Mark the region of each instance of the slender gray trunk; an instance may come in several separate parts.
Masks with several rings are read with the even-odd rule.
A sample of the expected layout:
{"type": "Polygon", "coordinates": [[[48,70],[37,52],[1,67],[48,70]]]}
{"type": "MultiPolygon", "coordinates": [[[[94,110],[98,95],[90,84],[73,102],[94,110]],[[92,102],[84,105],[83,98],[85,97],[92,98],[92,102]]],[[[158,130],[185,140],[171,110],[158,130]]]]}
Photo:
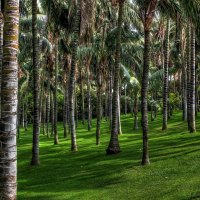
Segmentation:
{"type": "MultiPolygon", "coordinates": [[[[169,107],[168,106],[169,84],[168,80],[169,76],[169,46],[169,42],[170,26],[170,21],[168,17],[167,22],[167,26],[165,42],[164,55],[164,79],[163,96],[163,123],[162,130],[166,130],[167,128],[168,112],[169,107]]],[[[174,81],[175,83],[175,80],[174,81]]]]}
{"type": "Polygon", "coordinates": [[[190,103],[191,108],[189,109],[191,109],[190,116],[190,120],[191,124],[190,131],[191,133],[196,132],[196,128],[195,115],[195,87],[196,83],[195,85],[196,76],[195,71],[196,71],[195,66],[196,68],[195,59],[195,27],[194,29],[192,25],[191,32],[191,72],[190,89],[190,97],[191,105],[190,103]]]}

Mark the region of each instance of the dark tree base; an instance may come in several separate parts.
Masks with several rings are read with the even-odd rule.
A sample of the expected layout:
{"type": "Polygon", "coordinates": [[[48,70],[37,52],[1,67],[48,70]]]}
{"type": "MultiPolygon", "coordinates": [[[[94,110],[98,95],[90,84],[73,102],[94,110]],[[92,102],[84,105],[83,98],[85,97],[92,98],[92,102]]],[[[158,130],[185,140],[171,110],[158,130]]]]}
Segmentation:
{"type": "Polygon", "coordinates": [[[141,165],[143,166],[150,165],[150,161],[148,160],[142,160],[141,165]]]}
{"type": "Polygon", "coordinates": [[[117,154],[121,152],[120,148],[118,147],[119,148],[114,147],[116,148],[108,147],[108,149],[106,151],[107,155],[117,154]]]}
{"type": "Polygon", "coordinates": [[[58,145],[59,143],[58,139],[54,140],[54,145],[58,145]]]}
{"type": "Polygon", "coordinates": [[[73,147],[71,147],[71,152],[77,152],[78,150],[77,146],[73,147]]]}
{"type": "Polygon", "coordinates": [[[37,159],[32,159],[30,164],[33,166],[37,166],[40,165],[40,161],[37,159]]]}

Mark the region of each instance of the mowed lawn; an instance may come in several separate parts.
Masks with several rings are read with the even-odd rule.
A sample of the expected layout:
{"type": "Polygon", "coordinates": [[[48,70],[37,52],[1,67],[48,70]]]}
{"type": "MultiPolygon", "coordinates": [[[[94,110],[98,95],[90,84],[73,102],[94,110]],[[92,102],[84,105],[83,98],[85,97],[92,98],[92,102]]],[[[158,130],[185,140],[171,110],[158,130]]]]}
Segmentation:
{"type": "Polygon", "coordinates": [[[93,128],[91,132],[87,132],[87,125],[83,126],[80,122],[77,132],[78,153],[70,153],[70,136],[66,139],[63,138],[63,128],[61,122],[58,127],[60,144],[55,146],[53,143],[53,138],[48,138],[41,134],[40,139],[40,166],[36,167],[30,166],[32,134],[31,127],[27,133],[21,130],[21,137],[18,143],[18,200],[103,200],[179,200],[200,199],[200,118],[197,119],[197,133],[193,134],[188,133],[186,123],[182,122],[182,116],[180,112],[175,114],[169,121],[168,130],[164,132],[161,130],[162,120],[161,114],[154,122],[149,122],[150,136],[150,140],[149,144],[151,165],[144,167],[140,165],[142,153],[142,137],[141,126],[138,131],[133,131],[133,120],[132,115],[122,116],[122,127],[123,135],[119,135],[121,149],[121,153],[117,155],[106,155],[106,150],[110,136],[110,132],[108,127],[108,123],[103,119],[101,133],[101,145],[95,146],[95,127],[96,123],[93,119],[93,128]]]}

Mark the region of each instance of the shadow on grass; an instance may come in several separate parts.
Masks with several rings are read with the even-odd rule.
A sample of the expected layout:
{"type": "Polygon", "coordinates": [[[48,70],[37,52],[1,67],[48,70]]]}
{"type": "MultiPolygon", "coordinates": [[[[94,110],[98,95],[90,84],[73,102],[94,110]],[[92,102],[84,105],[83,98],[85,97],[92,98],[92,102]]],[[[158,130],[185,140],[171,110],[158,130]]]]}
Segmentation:
{"type": "MultiPolygon", "coordinates": [[[[62,128],[59,129],[60,141],[59,145],[53,145],[53,138],[48,138],[45,136],[41,135],[40,154],[41,165],[35,168],[29,165],[31,157],[31,143],[32,139],[30,130],[27,134],[21,134],[21,138],[19,143],[18,156],[19,160],[18,165],[18,199],[34,200],[46,199],[51,200],[64,199],[84,199],[83,193],[92,190],[100,190],[104,188],[126,184],[125,174],[126,170],[134,169],[132,173],[136,173],[138,168],[140,168],[140,162],[142,154],[142,137],[141,128],[137,131],[133,131],[132,126],[133,121],[130,115],[122,117],[122,129],[124,134],[119,137],[122,151],[119,155],[107,156],[105,150],[108,144],[110,136],[109,135],[108,122],[103,121],[101,132],[101,145],[95,146],[95,130],[94,126],[91,132],[87,132],[86,126],[80,125],[77,133],[79,153],[70,153],[70,136],[66,139],[62,138],[62,128]]],[[[192,135],[188,134],[185,123],[180,122],[180,115],[175,115],[169,124],[169,129],[165,132],[161,131],[161,126],[162,120],[158,120],[150,123],[150,160],[156,165],[157,162],[175,158],[181,158],[188,154],[199,152],[200,140],[199,135],[192,135]]],[[[135,178],[139,181],[140,176],[135,178]]],[[[58,127],[62,127],[61,123],[58,127]]],[[[95,199],[101,199],[100,197],[95,199]]],[[[141,168],[142,170],[146,168],[141,168]]]]}

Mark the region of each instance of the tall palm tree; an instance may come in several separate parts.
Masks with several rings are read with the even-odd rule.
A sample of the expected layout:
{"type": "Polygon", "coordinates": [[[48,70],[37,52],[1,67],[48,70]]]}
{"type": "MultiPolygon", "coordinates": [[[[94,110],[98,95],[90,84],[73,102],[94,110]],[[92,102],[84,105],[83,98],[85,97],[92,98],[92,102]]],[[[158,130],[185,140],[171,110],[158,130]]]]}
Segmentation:
{"type": "Polygon", "coordinates": [[[49,134],[49,129],[50,115],[50,82],[49,78],[50,80],[49,72],[47,72],[47,89],[46,94],[47,92],[46,101],[46,125],[47,137],[51,136],[49,134]]]}
{"type": "Polygon", "coordinates": [[[191,69],[190,90],[190,121],[190,131],[191,133],[196,132],[195,117],[195,96],[196,98],[195,91],[196,90],[195,87],[196,76],[195,73],[196,69],[195,58],[195,44],[196,46],[195,40],[196,42],[195,33],[196,30],[195,29],[193,24],[191,27],[191,67],[190,65],[191,69]]]}
{"type": "Polygon", "coordinates": [[[32,32],[33,56],[33,91],[34,105],[34,109],[33,128],[33,137],[32,156],[31,165],[37,165],[40,163],[39,158],[39,128],[40,124],[39,113],[39,57],[38,53],[39,49],[39,42],[37,38],[37,0],[32,0],[32,32]]]}
{"type": "Polygon", "coordinates": [[[58,40],[59,42],[58,34],[56,34],[55,39],[55,84],[53,98],[54,96],[54,143],[56,146],[59,142],[58,139],[57,124],[58,106],[57,97],[57,91],[58,83],[57,85],[58,80],[57,82],[58,78],[58,40]]]}
{"type": "Polygon", "coordinates": [[[106,151],[107,151],[107,154],[115,154],[120,152],[120,149],[118,137],[118,113],[118,106],[119,84],[120,66],[120,60],[121,54],[120,56],[121,46],[121,38],[122,30],[123,18],[124,4],[125,0],[118,0],[119,11],[118,16],[118,30],[116,38],[116,45],[115,60],[114,77],[113,96],[112,121],[112,125],[110,142],[108,147],[106,151]]]}
{"type": "Polygon", "coordinates": [[[96,113],[97,117],[96,126],[96,145],[99,145],[100,143],[101,126],[102,110],[102,73],[101,75],[102,68],[99,66],[101,65],[98,60],[97,63],[97,68],[96,66],[97,70],[97,96],[96,113]]]}
{"type": "Polygon", "coordinates": [[[77,0],[76,11],[76,17],[74,27],[74,37],[72,53],[71,65],[71,69],[70,74],[68,88],[69,86],[69,115],[71,138],[71,151],[77,151],[76,135],[75,116],[75,94],[74,96],[75,88],[75,76],[77,57],[77,49],[79,41],[80,24],[81,16],[81,1],[79,0],[77,0]]]}
{"type": "MultiPolygon", "coordinates": [[[[2,9],[1,0],[0,3],[0,82],[1,84],[2,70],[2,66],[3,52],[3,16],[2,9]]],[[[0,88],[0,116],[1,114],[1,86],[0,88]]]]}
{"type": "Polygon", "coordinates": [[[144,62],[142,78],[141,98],[141,105],[142,119],[143,139],[143,148],[142,165],[145,165],[150,164],[149,158],[148,145],[148,107],[147,102],[148,86],[150,58],[150,32],[152,24],[152,22],[154,18],[154,13],[157,6],[157,0],[153,0],[149,1],[150,0],[145,0],[144,3],[144,11],[143,15],[144,31],[145,35],[144,46],[144,62]]]}
{"type": "Polygon", "coordinates": [[[188,126],[188,130],[191,130],[191,118],[190,120],[191,116],[191,107],[190,102],[191,104],[190,97],[191,93],[190,90],[191,84],[190,86],[191,80],[190,82],[191,78],[191,74],[190,61],[190,46],[191,42],[190,40],[191,36],[190,29],[191,31],[190,26],[188,23],[187,30],[187,48],[186,53],[187,69],[187,118],[188,126]]]}
{"type": "Polygon", "coordinates": [[[92,123],[91,121],[92,119],[91,110],[92,112],[91,99],[91,90],[90,75],[90,62],[91,64],[90,60],[86,65],[87,65],[87,95],[88,109],[87,107],[88,115],[87,113],[88,117],[88,131],[92,130],[91,129],[92,123]]]}
{"type": "Polygon", "coordinates": [[[162,130],[166,130],[167,128],[168,112],[168,89],[169,85],[168,81],[169,71],[168,64],[169,66],[169,41],[170,25],[170,21],[169,16],[167,20],[166,35],[165,40],[164,57],[164,79],[163,96],[163,123],[162,130]]]}
{"type": "Polygon", "coordinates": [[[16,144],[17,124],[17,115],[18,93],[18,63],[17,59],[18,49],[18,41],[19,9],[19,0],[5,0],[4,21],[4,29],[3,40],[4,44],[3,51],[3,63],[2,74],[1,95],[2,99],[1,104],[1,111],[0,134],[0,194],[0,198],[5,200],[16,199],[17,197],[17,148],[16,144]]]}

